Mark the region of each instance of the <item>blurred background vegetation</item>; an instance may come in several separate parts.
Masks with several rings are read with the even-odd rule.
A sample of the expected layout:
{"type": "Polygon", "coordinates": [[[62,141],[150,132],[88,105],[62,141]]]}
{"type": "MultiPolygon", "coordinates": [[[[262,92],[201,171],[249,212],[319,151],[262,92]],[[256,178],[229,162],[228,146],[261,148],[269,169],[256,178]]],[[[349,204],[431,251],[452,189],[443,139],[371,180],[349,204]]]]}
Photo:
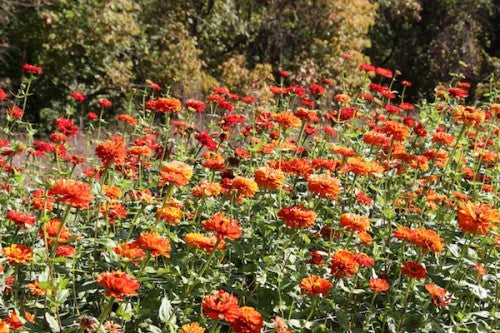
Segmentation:
{"type": "Polygon", "coordinates": [[[92,101],[105,96],[116,101],[135,88],[140,89],[146,78],[170,87],[176,97],[200,97],[216,84],[226,85],[234,91],[248,94],[267,90],[280,68],[292,72],[296,81],[307,84],[330,78],[336,83],[343,79],[351,88],[366,85],[366,76],[361,73],[356,63],[364,61],[402,72],[405,79],[412,81],[414,95],[429,95],[436,83],[449,81],[451,72],[462,72],[475,87],[500,71],[498,41],[500,4],[493,0],[260,0],[0,0],[0,88],[15,90],[23,74],[21,69],[24,62],[43,66],[44,72],[36,86],[37,93],[33,98],[28,114],[34,122],[47,121],[61,109],[71,91],[83,91],[92,101]],[[353,56],[355,61],[345,62],[340,55],[345,52],[353,56]],[[347,74],[340,78],[344,68],[347,74]]]}

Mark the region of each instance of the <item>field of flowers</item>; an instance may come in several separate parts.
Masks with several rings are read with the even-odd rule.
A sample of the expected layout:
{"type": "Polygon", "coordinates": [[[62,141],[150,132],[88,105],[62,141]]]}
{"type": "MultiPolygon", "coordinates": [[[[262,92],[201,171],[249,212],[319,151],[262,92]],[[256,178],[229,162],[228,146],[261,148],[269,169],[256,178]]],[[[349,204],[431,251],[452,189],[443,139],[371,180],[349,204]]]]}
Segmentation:
{"type": "Polygon", "coordinates": [[[281,70],[279,82],[270,88],[270,99],[238,95],[219,85],[206,100],[179,100],[151,80],[118,111],[109,99],[93,100],[74,90],[47,141],[41,141],[23,115],[41,75],[51,75],[38,66],[25,64],[25,78],[17,92],[0,91],[2,113],[0,213],[1,218],[0,283],[0,332],[242,332],[491,332],[499,328],[499,256],[498,213],[500,92],[493,87],[479,102],[466,106],[469,84],[460,80],[447,87],[437,86],[434,99],[414,105],[404,101],[412,86],[397,72],[367,64],[359,64],[373,82],[367,90],[349,96],[327,79],[306,87],[293,84],[293,74],[281,70]],[[76,121],[76,114],[88,114],[83,126],[76,121]]]}

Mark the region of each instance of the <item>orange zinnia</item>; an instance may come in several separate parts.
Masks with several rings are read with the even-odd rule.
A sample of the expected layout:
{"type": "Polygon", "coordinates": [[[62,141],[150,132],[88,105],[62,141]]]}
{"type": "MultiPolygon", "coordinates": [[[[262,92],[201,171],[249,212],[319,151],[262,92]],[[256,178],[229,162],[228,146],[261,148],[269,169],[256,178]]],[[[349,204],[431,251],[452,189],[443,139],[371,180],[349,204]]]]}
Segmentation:
{"type": "Polygon", "coordinates": [[[242,233],[241,227],[239,226],[237,221],[226,216],[224,213],[220,212],[210,217],[209,219],[202,222],[203,227],[208,231],[216,232],[216,237],[221,240],[227,238],[233,240],[240,238],[242,233]]]}
{"type": "Polygon", "coordinates": [[[285,180],[285,177],[282,171],[278,169],[271,168],[267,166],[263,166],[255,170],[254,174],[255,182],[261,187],[268,190],[275,190],[281,187],[285,180]]]}
{"type": "Polygon", "coordinates": [[[231,182],[230,188],[238,193],[240,199],[241,198],[252,197],[254,196],[258,189],[258,185],[257,184],[253,179],[241,177],[235,177],[231,182]]]}
{"type": "Polygon", "coordinates": [[[151,255],[155,257],[158,256],[164,256],[168,258],[170,257],[171,246],[169,240],[158,235],[157,233],[151,231],[149,232],[145,232],[141,233],[139,237],[136,241],[139,247],[144,250],[150,251],[151,255]]]}
{"type": "Polygon", "coordinates": [[[370,223],[368,217],[364,216],[362,216],[350,213],[343,213],[340,219],[340,225],[347,229],[348,230],[360,233],[366,232],[369,228],[370,227],[370,223]]]}
{"type": "Polygon", "coordinates": [[[476,127],[480,124],[485,121],[485,114],[483,111],[470,106],[458,105],[453,112],[452,117],[455,122],[462,123],[468,126],[472,126],[476,127]]]}
{"type": "Polygon", "coordinates": [[[337,279],[341,277],[350,277],[357,273],[360,265],[356,257],[356,255],[346,250],[340,250],[333,255],[330,265],[331,272],[337,279]]]}
{"type": "Polygon", "coordinates": [[[195,323],[186,324],[182,326],[181,331],[178,333],[204,333],[205,331],[205,329],[195,322],[195,323]]]}
{"type": "Polygon", "coordinates": [[[387,281],[387,280],[380,278],[369,279],[369,286],[372,291],[376,293],[384,292],[388,290],[389,290],[389,284],[387,281]]]}
{"type": "Polygon", "coordinates": [[[340,192],[340,181],[336,178],[332,177],[328,174],[312,174],[307,178],[308,184],[308,189],[315,194],[320,196],[323,198],[328,197],[333,200],[335,199],[340,192]]]}
{"type": "Polygon", "coordinates": [[[302,122],[301,119],[296,116],[292,113],[287,111],[283,111],[283,112],[272,114],[272,119],[277,122],[280,126],[287,128],[296,127],[294,128],[301,126],[302,122]]]}
{"type": "Polygon", "coordinates": [[[191,178],[193,174],[192,167],[183,162],[177,161],[173,161],[164,165],[161,170],[160,175],[160,185],[164,185],[168,183],[174,184],[178,187],[182,186],[188,183],[191,178]]]}
{"type": "Polygon", "coordinates": [[[49,244],[53,242],[59,233],[58,242],[64,242],[68,240],[71,236],[71,234],[65,226],[61,226],[62,222],[58,219],[52,219],[45,223],[44,227],[39,231],[40,238],[45,240],[46,236],[49,244]]]}
{"type": "Polygon", "coordinates": [[[5,247],[3,248],[3,252],[4,256],[8,259],[10,264],[24,264],[32,260],[32,250],[28,246],[17,244],[12,244],[11,246],[5,247]]]}
{"type": "Polygon", "coordinates": [[[483,204],[478,202],[474,203],[468,200],[468,202],[459,204],[457,215],[458,217],[458,225],[462,231],[475,234],[488,235],[491,228],[495,228],[495,224],[500,221],[500,215],[496,209],[487,204],[483,204]]]}
{"type": "Polygon", "coordinates": [[[99,274],[97,278],[98,284],[105,288],[107,290],[104,296],[112,296],[118,300],[122,300],[124,296],[130,296],[137,295],[137,291],[140,286],[138,282],[133,278],[129,275],[123,272],[119,271],[112,271],[99,274]]]}
{"type": "Polygon", "coordinates": [[[313,210],[307,208],[302,205],[287,208],[283,208],[279,211],[277,215],[286,223],[286,225],[293,229],[304,228],[309,228],[314,225],[317,215],[313,210]]]}
{"type": "Polygon", "coordinates": [[[125,164],[126,154],[126,149],[124,145],[124,138],[120,136],[112,136],[110,140],[100,143],[96,148],[96,154],[101,160],[104,166],[106,167],[112,164],[116,166],[121,166],[125,164]]]}
{"type": "Polygon", "coordinates": [[[49,190],[49,194],[57,197],[56,202],[60,203],[64,203],[70,206],[80,209],[85,209],[89,208],[90,201],[92,200],[92,196],[91,189],[89,184],[71,179],[58,179],[55,185],[49,190]]]}
{"type": "Polygon", "coordinates": [[[183,210],[184,206],[179,202],[178,202],[173,199],[169,199],[164,205],[163,207],[157,209],[156,216],[157,219],[166,221],[170,225],[174,225],[180,222],[183,214],[183,210]]]}
{"type": "Polygon", "coordinates": [[[263,326],[263,318],[261,314],[252,307],[245,306],[240,308],[240,313],[236,320],[230,323],[231,328],[237,333],[261,333],[263,326]]]}
{"type": "Polygon", "coordinates": [[[215,182],[210,182],[206,180],[201,180],[198,185],[194,188],[193,189],[191,193],[195,197],[201,198],[206,197],[215,197],[222,193],[223,189],[221,185],[219,183],[215,182]]]}
{"type": "MultiPolygon", "coordinates": [[[[213,236],[208,237],[200,233],[189,233],[183,238],[190,248],[199,247],[207,252],[211,252],[217,241],[217,237],[213,236]]],[[[222,239],[217,246],[217,250],[221,250],[225,248],[226,244],[222,239]]]]}
{"type": "Polygon", "coordinates": [[[225,320],[229,322],[234,322],[238,318],[240,314],[240,310],[237,298],[221,289],[221,290],[210,295],[204,296],[202,303],[202,307],[204,315],[214,320],[218,320],[220,319],[225,320]]]}
{"type": "Polygon", "coordinates": [[[308,294],[312,296],[317,296],[315,295],[321,294],[327,296],[330,289],[334,285],[327,280],[315,275],[311,275],[302,279],[299,286],[302,290],[302,294],[308,294]]]}
{"type": "Polygon", "coordinates": [[[8,324],[1,319],[0,320],[0,333],[9,333],[9,328],[8,324]]]}
{"type": "Polygon", "coordinates": [[[447,290],[440,287],[434,284],[427,284],[426,283],[425,288],[431,296],[432,298],[433,303],[438,307],[444,307],[448,305],[451,301],[451,297],[446,297],[447,291],[447,290]]]}
{"type": "Polygon", "coordinates": [[[144,259],[146,255],[145,253],[139,246],[136,242],[131,242],[133,243],[123,243],[119,244],[114,248],[114,252],[120,256],[131,260],[140,260],[144,259]]]}
{"type": "Polygon", "coordinates": [[[438,234],[432,230],[420,228],[421,229],[412,229],[405,227],[400,227],[393,231],[394,237],[405,240],[409,241],[415,245],[423,248],[424,252],[428,252],[429,251],[437,253],[441,252],[444,247],[444,242],[442,238],[438,236],[438,234]]]}

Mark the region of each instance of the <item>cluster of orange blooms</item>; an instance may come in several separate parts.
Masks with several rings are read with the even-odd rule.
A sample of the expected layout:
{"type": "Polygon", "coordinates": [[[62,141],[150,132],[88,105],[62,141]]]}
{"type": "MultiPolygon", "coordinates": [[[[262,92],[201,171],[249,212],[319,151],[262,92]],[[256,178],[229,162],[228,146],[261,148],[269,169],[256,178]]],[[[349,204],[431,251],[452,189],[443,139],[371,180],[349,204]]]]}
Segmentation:
{"type": "MultiPolygon", "coordinates": [[[[498,200],[498,146],[500,106],[494,103],[473,107],[465,105],[466,84],[438,91],[435,104],[412,105],[395,89],[408,89],[412,84],[397,78],[400,73],[362,63],[360,68],[382,80],[356,96],[338,90],[328,78],[307,88],[291,83],[288,72],[281,71],[283,85],[270,87],[273,103],[250,96],[240,96],[223,87],[215,87],[205,101],[190,99],[183,101],[161,92],[161,86],[148,80],[141,103],[132,105],[128,113],[115,118],[126,131],[101,135],[102,116],[109,117],[113,103],[105,98],[88,104],[102,109],[99,117],[93,111],[87,115],[92,157],[74,154],[81,130],[69,116],[59,118],[47,141],[30,140],[29,146],[0,138],[1,196],[4,218],[2,226],[0,280],[10,313],[0,320],[0,333],[23,329],[35,331],[56,327],[60,332],[74,325],[86,332],[137,332],[151,324],[182,333],[203,333],[209,325],[213,331],[230,330],[240,333],[260,333],[266,325],[278,333],[289,333],[320,326],[329,331],[355,331],[357,316],[367,314],[358,331],[383,330],[396,318],[400,330],[409,311],[422,311],[422,322],[438,319],[451,324],[462,319],[440,312],[457,305],[453,300],[461,296],[464,309],[476,314],[475,295],[461,287],[462,280],[478,290],[491,289],[494,278],[482,279],[497,268],[492,261],[500,246],[498,200]],[[355,313],[348,328],[333,317],[338,312],[355,313]],[[397,303],[397,319],[385,305],[397,303]],[[452,260],[451,277],[441,269],[452,260]],[[89,284],[104,292],[89,294],[89,284]],[[413,294],[424,290],[424,301],[413,294]],[[464,247],[458,258],[454,249],[464,247]],[[436,113],[443,123],[434,124],[436,113]]],[[[10,96],[1,90],[2,102],[8,104],[6,132],[23,126],[22,94],[10,96]]],[[[82,93],[73,91],[74,111],[87,99],[82,93]]],[[[492,309],[491,294],[476,304],[492,309]]],[[[35,80],[43,71],[30,69],[28,80],[35,80]]]]}

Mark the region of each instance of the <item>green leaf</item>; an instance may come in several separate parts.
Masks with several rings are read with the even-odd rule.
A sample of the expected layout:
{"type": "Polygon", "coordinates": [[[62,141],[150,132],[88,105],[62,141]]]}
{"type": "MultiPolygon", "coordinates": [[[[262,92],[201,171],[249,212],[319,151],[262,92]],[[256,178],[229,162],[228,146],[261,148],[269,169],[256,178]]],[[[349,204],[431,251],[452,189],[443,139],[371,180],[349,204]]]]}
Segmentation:
{"type": "Polygon", "coordinates": [[[169,322],[170,323],[174,323],[175,325],[176,320],[176,316],[172,314],[172,310],[173,312],[172,306],[168,298],[166,296],[162,298],[161,304],[159,310],[159,318],[161,322],[165,323],[169,322]]]}
{"type": "Polygon", "coordinates": [[[45,318],[51,330],[51,332],[61,332],[57,321],[49,312],[46,312],[45,314],[45,318]]]}

